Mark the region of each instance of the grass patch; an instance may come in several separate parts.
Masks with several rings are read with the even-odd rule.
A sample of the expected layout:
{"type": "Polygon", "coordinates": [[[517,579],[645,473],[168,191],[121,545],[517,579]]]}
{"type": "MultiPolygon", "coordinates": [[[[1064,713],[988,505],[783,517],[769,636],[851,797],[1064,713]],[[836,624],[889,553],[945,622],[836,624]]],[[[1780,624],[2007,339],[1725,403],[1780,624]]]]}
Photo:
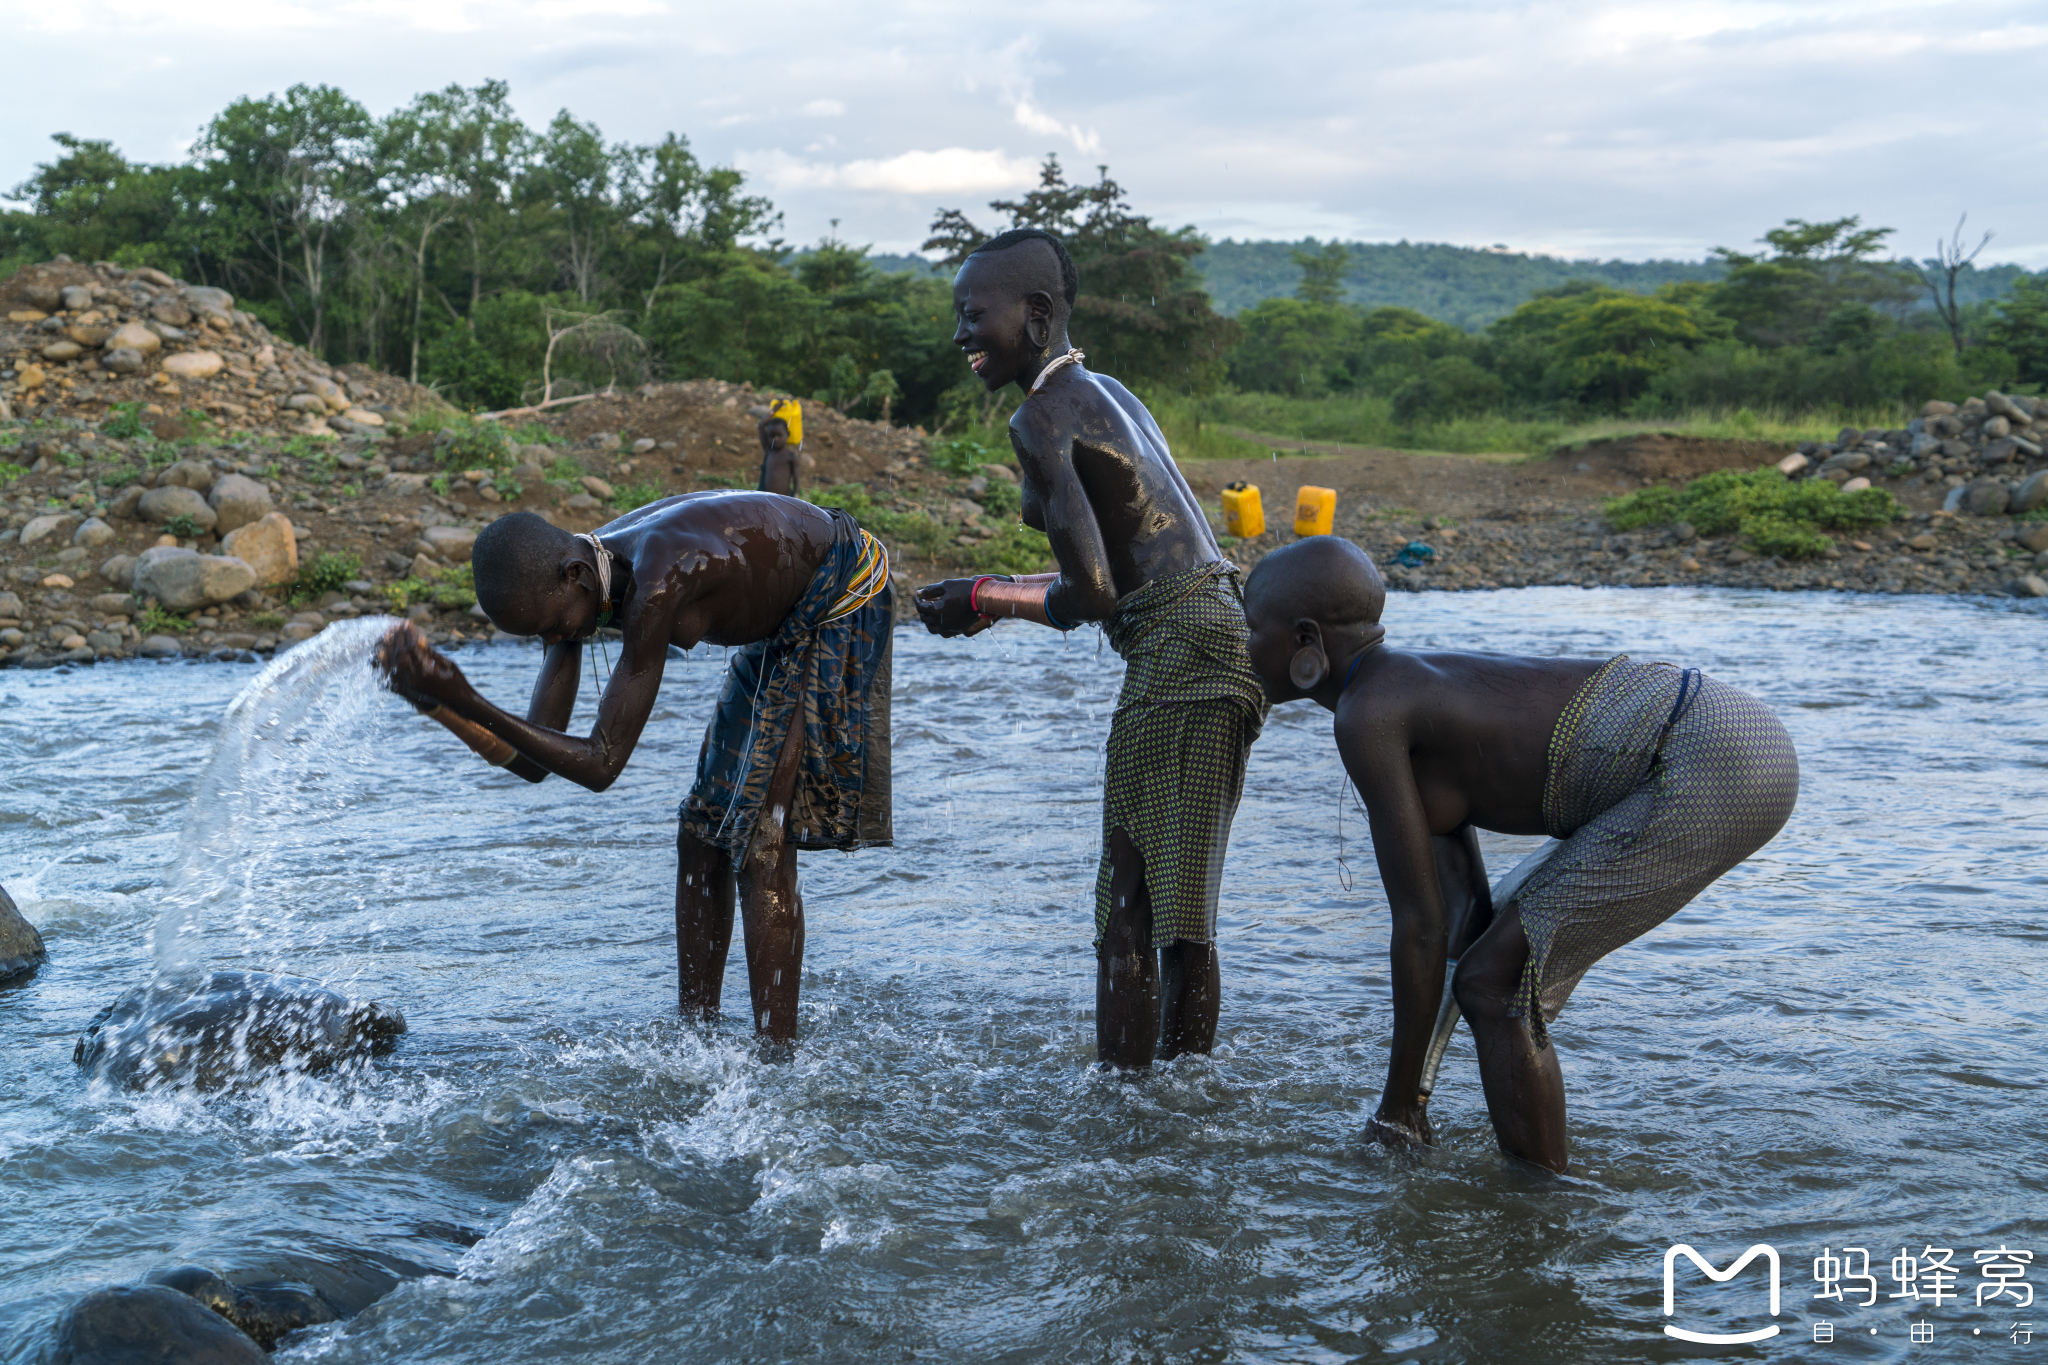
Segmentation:
{"type": "Polygon", "coordinates": [[[0,485],[9,485],[27,474],[29,470],[24,466],[15,463],[0,461],[0,485]]]}
{"type": "Polygon", "coordinates": [[[995,431],[971,428],[959,437],[929,443],[927,453],[932,466],[941,471],[963,477],[971,477],[985,464],[1010,459],[1011,455],[1006,429],[1000,436],[995,431]]]}
{"type": "Polygon", "coordinates": [[[548,481],[553,482],[572,484],[587,474],[587,469],[579,459],[571,455],[562,455],[551,459],[545,467],[545,476],[548,481]]]}
{"type": "Polygon", "coordinates": [[[981,567],[997,573],[1016,575],[1044,572],[1057,567],[1048,539],[1043,533],[1015,521],[1005,521],[996,535],[984,541],[970,552],[981,567]]]}
{"type": "Polygon", "coordinates": [[[1270,447],[1233,432],[1206,415],[1203,403],[1166,394],[1149,400],[1147,405],[1166,438],[1171,453],[1176,460],[1245,459],[1263,458],[1270,453],[1270,447]]]}
{"type": "Polygon", "coordinates": [[[1392,400],[1363,393],[1299,400],[1272,393],[1221,394],[1200,400],[1163,399],[1153,408],[1180,458],[1205,458],[1198,446],[1175,439],[1175,430],[1236,427],[1281,438],[1426,452],[1471,455],[1516,454],[1535,457],[1593,442],[1639,435],[1660,434],[1793,445],[1803,441],[1832,440],[1842,426],[1903,426],[1909,417],[1900,409],[1858,411],[1823,409],[1797,413],[1751,410],[1699,410],[1662,416],[1586,420],[1567,416],[1480,414],[1402,422],[1395,417],[1392,400]]]}
{"type": "Polygon", "coordinates": [[[359,556],[341,552],[325,552],[301,564],[298,576],[288,593],[288,600],[295,605],[318,597],[328,592],[340,590],[344,583],[359,578],[362,566],[359,556]]]}
{"type": "Polygon", "coordinates": [[[249,618],[249,624],[256,629],[272,629],[282,626],[287,619],[283,613],[271,611],[257,613],[249,618]]]}
{"type": "Polygon", "coordinates": [[[540,444],[545,445],[564,445],[568,443],[568,438],[559,434],[540,422],[530,421],[509,429],[507,433],[509,441],[518,445],[540,444]]]}
{"type": "Polygon", "coordinates": [[[151,605],[142,612],[135,622],[137,630],[145,636],[153,634],[180,635],[188,633],[192,627],[192,623],[183,617],[163,610],[159,605],[151,605]]]}
{"type": "MultiPolygon", "coordinates": [[[[737,488],[751,486],[742,478],[709,473],[702,473],[695,476],[695,482],[700,486],[714,488],[737,488]]],[[[818,497],[812,497],[811,501],[822,506],[835,506],[839,504],[819,501],[818,497]]],[[[848,487],[860,487],[860,485],[844,485],[848,487]]]]}
{"type": "Polygon", "coordinates": [[[111,415],[101,423],[100,432],[104,436],[120,439],[134,439],[153,434],[141,419],[141,413],[145,405],[141,400],[114,404],[110,410],[111,415]]]}
{"type": "Polygon", "coordinates": [[[424,603],[445,609],[466,610],[476,605],[472,565],[462,564],[443,570],[437,570],[424,577],[411,576],[383,587],[382,594],[394,609],[402,611],[416,604],[424,603]]]}
{"type": "Polygon", "coordinates": [[[1688,522],[1702,535],[1739,534],[1762,554],[1796,558],[1822,553],[1833,543],[1827,532],[1874,528],[1902,519],[1907,513],[1887,490],[1872,488],[1844,494],[1836,484],[1820,478],[1794,482],[1773,468],[1753,471],[1717,471],[1678,487],[1654,487],[1606,501],[1602,512],[1617,530],[1688,522]]]}
{"type": "Polygon", "coordinates": [[[948,529],[941,523],[921,513],[896,512],[876,506],[860,483],[845,483],[812,490],[807,499],[816,506],[846,510],[864,529],[914,550],[926,558],[933,558],[948,539],[948,529]]]}
{"type": "Polygon", "coordinates": [[[459,470],[482,468],[495,470],[510,468],[514,461],[511,444],[504,429],[496,422],[478,422],[465,417],[459,417],[441,428],[436,438],[437,459],[443,468],[459,470]]]}
{"type": "Polygon", "coordinates": [[[611,501],[614,508],[621,512],[630,511],[670,496],[658,482],[641,482],[623,483],[615,486],[611,501]]]}

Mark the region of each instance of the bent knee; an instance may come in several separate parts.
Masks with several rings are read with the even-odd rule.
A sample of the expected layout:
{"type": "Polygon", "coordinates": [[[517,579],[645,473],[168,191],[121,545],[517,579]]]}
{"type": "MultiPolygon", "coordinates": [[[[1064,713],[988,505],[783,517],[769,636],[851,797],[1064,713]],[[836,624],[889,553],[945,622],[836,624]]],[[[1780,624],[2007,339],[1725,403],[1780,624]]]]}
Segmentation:
{"type": "Polygon", "coordinates": [[[1469,953],[1458,965],[1452,979],[1451,988],[1460,1010],[1467,1018],[1493,1018],[1505,1016],[1520,983],[1521,973],[1520,965],[1469,953]]]}

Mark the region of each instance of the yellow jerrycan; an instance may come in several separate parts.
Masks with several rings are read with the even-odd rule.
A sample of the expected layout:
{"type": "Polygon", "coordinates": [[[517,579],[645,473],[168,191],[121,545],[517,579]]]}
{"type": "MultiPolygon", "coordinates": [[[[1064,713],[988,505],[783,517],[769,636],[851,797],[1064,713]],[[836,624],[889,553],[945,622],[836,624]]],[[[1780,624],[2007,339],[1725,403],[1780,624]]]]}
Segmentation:
{"type": "Polygon", "coordinates": [[[1239,481],[1227,485],[1221,494],[1226,533],[1235,537],[1248,539],[1263,535],[1265,528],[1260,491],[1257,486],[1239,481]]]}
{"type": "Polygon", "coordinates": [[[1293,529],[1297,536],[1325,535],[1331,533],[1333,527],[1336,492],[1331,488],[1307,485],[1299,488],[1293,529]]]}

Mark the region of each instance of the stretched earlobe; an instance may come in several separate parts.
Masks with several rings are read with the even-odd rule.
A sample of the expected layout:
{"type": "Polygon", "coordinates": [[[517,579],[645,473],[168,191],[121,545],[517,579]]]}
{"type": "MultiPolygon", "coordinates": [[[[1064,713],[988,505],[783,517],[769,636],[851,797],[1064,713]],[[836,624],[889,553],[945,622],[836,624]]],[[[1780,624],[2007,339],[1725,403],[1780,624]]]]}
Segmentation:
{"type": "Polygon", "coordinates": [[[1050,322],[1041,318],[1032,318],[1027,323],[1027,337],[1034,350],[1044,350],[1049,343],[1050,337],[1050,322]]]}
{"type": "Polygon", "coordinates": [[[1329,672],[1328,661],[1321,649],[1311,646],[1298,650],[1292,657],[1289,667],[1289,676],[1294,685],[1302,691],[1311,691],[1327,677],[1329,672]]]}

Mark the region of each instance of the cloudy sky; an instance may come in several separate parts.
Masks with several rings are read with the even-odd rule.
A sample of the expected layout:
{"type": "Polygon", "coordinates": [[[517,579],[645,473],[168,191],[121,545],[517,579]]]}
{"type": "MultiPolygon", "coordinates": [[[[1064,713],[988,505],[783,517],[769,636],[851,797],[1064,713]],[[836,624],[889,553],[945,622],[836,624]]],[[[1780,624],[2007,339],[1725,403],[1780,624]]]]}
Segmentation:
{"type": "Polygon", "coordinates": [[[1489,244],[1577,257],[1698,257],[1714,245],[1742,246],[1782,219],[1848,216],[1899,229],[1898,248],[1923,256],[1961,213],[1998,236],[1983,257],[2048,268],[2048,3],[2013,2],[1662,0],[1632,4],[1440,0],[1432,4],[1239,3],[1077,0],[988,8],[957,4],[709,3],[693,0],[0,0],[9,57],[0,96],[0,190],[21,181],[58,131],[111,139],[133,159],[176,159],[225,102],[303,82],[337,84],[381,115],[425,88],[506,78],[522,116],[537,126],[565,106],[617,139],[648,141],[677,130],[708,160],[737,164],[784,209],[789,240],[814,241],[836,217],[842,237],[886,249],[914,249],[937,206],[970,208],[1028,186],[1047,151],[1078,172],[1106,162],[1143,212],[1220,237],[1323,237],[1489,244]]]}

